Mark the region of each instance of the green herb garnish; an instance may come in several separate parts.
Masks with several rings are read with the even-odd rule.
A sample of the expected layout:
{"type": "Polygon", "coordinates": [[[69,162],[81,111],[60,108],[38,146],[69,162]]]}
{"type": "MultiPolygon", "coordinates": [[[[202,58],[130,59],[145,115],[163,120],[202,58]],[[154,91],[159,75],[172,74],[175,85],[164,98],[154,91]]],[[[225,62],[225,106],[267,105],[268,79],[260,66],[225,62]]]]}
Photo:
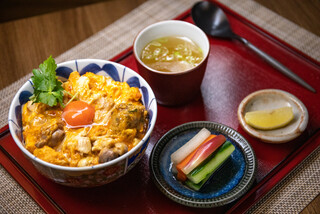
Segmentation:
{"type": "Polygon", "coordinates": [[[51,56],[41,64],[39,65],[39,69],[33,69],[33,75],[35,75],[31,77],[33,84],[34,91],[33,95],[29,98],[34,103],[38,103],[40,102],[46,104],[50,106],[56,106],[59,102],[62,107],[63,105],[63,93],[64,89],[62,86],[62,82],[57,79],[55,69],[56,71],[57,66],[54,59],[51,56]]]}

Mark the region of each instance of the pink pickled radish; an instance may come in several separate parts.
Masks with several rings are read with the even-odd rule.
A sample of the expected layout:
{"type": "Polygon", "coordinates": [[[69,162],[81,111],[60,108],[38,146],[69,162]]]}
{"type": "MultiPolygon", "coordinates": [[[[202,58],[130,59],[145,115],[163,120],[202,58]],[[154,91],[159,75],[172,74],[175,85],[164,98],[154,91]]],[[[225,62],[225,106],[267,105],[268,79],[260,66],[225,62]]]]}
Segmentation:
{"type": "Polygon", "coordinates": [[[194,155],[199,147],[203,144],[204,144],[216,136],[217,135],[210,135],[207,139],[200,144],[197,148],[184,159],[178,164],[176,165],[177,175],[177,179],[183,182],[187,180],[187,176],[183,173],[182,168],[184,168],[188,163],[194,155]]]}
{"type": "Polygon", "coordinates": [[[185,174],[188,174],[194,169],[198,166],[207,158],[219,147],[226,141],[226,138],[222,135],[217,135],[217,136],[213,138],[199,147],[196,151],[192,158],[190,160],[182,170],[185,174]]]}
{"type": "Polygon", "coordinates": [[[179,163],[192,152],[205,140],[211,135],[211,132],[205,128],[203,128],[190,140],[171,155],[171,163],[172,161],[173,165],[177,165],[179,163]]]}

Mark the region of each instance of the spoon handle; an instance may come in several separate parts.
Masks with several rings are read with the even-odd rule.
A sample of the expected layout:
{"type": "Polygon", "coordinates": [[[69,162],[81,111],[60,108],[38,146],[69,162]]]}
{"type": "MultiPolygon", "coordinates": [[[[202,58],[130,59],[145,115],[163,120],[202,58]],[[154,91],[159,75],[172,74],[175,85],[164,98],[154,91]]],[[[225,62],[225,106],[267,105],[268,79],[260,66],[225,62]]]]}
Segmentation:
{"type": "Polygon", "coordinates": [[[301,78],[286,67],[278,61],[266,53],[261,50],[245,39],[237,35],[236,36],[235,38],[237,39],[246,45],[246,46],[257,54],[272,66],[276,69],[280,71],[280,72],[288,77],[306,88],[311,91],[315,93],[316,93],[316,90],[307,83],[301,78]]]}

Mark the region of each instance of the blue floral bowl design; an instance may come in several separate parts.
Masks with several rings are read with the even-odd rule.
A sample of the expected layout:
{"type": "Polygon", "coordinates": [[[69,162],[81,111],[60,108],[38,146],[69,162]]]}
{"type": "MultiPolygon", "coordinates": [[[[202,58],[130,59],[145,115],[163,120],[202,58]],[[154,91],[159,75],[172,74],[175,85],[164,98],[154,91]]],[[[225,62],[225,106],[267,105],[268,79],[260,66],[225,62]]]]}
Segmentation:
{"type": "Polygon", "coordinates": [[[91,72],[99,75],[110,76],[114,81],[126,82],[132,87],[138,87],[142,95],[142,101],[149,114],[149,125],[145,136],[135,147],[125,154],[116,159],[109,162],[89,167],[66,167],[52,164],[44,161],[36,157],[27,150],[24,146],[24,142],[22,132],[22,117],[21,113],[22,105],[26,103],[33,92],[32,80],[27,81],[19,90],[14,97],[10,107],[8,119],[9,127],[12,136],[17,145],[28,159],[32,162],[36,169],[42,174],[48,178],[58,183],[69,186],[80,187],[87,187],[98,186],[109,183],[124,175],[137,164],[144,154],[148,144],[153,129],[156,122],[157,112],[157,105],[154,93],[146,81],[138,74],[129,68],[117,63],[105,60],[89,59],[79,59],[58,64],[56,71],[58,78],[63,81],[67,79],[72,71],[77,71],[82,75],[87,72],[91,72]]]}

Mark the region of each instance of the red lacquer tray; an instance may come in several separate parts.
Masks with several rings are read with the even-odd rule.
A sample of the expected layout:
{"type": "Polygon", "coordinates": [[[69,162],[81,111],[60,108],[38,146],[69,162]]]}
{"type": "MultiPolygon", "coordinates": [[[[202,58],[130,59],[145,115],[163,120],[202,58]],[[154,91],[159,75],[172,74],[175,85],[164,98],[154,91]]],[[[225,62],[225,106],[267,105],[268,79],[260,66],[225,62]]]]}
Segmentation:
{"type": "MultiPolygon", "coordinates": [[[[67,187],[53,183],[37,172],[33,166],[23,155],[15,144],[6,126],[1,129],[0,142],[0,159],[3,166],[46,212],[89,213],[189,213],[211,212],[221,213],[230,212],[243,213],[254,204],[281,180],[298,164],[320,145],[320,101],[320,66],[319,62],[314,61],[288,45],[265,32],[227,8],[220,6],[224,9],[235,32],[248,40],[278,60],[304,79],[316,89],[319,93],[313,93],[303,88],[278,72],[241,44],[227,40],[221,40],[210,38],[211,51],[201,93],[192,103],[179,107],[170,107],[158,106],[158,117],[149,145],[144,156],[137,166],[126,175],[113,183],[101,187],[91,188],[75,188],[67,187]],[[148,163],[151,150],[161,136],[174,127],[183,123],[192,121],[213,121],[227,125],[236,130],[247,139],[255,151],[258,163],[258,169],[255,182],[250,190],[238,200],[222,207],[207,209],[200,209],[185,207],[170,200],[159,191],[151,180],[148,163]],[[237,108],[242,99],[252,92],[269,88],[281,89],[295,95],[306,105],[310,117],[307,129],[300,137],[286,144],[267,144],[251,137],[241,128],[237,119],[237,108]]],[[[112,60],[120,63],[137,71],[131,47],[112,60]]],[[[192,22],[189,10],[176,19],[192,22]]]]}

